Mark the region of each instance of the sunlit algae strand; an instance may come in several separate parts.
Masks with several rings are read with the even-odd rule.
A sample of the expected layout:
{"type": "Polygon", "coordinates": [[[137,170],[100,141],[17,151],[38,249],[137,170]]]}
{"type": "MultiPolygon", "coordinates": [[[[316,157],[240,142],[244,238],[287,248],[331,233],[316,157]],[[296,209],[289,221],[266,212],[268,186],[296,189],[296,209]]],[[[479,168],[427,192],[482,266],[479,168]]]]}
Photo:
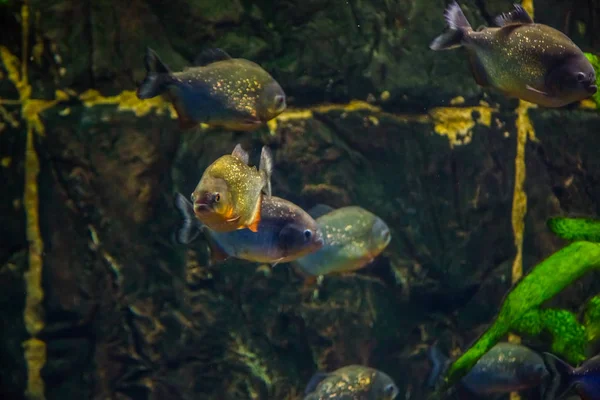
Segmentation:
{"type": "Polygon", "coordinates": [[[600,266],[600,244],[582,241],[571,244],[555,253],[536,266],[508,293],[494,322],[482,336],[458,359],[451,366],[445,378],[441,391],[433,394],[433,398],[438,398],[468,373],[478,360],[504,336],[508,333],[512,326],[528,312],[555,296],[567,286],[587,272],[600,266]]]}
{"type": "Polygon", "coordinates": [[[577,364],[586,359],[585,353],[586,343],[585,328],[577,320],[577,316],[568,310],[552,309],[534,309],[529,311],[519,320],[512,324],[511,329],[520,335],[537,336],[544,332],[550,333],[552,340],[551,348],[553,353],[565,357],[570,363],[577,364]]]}
{"type": "Polygon", "coordinates": [[[600,220],[588,218],[578,218],[552,217],[547,222],[548,228],[555,234],[561,238],[574,241],[583,240],[593,242],[600,242],[600,220]]]}
{"type": "Polygon", "coordinates": [[[590,299],[586,306],[584,317],[585,333],[588,343],[593,343],[597,342],[600,338],[600,294],[590,299]]]}

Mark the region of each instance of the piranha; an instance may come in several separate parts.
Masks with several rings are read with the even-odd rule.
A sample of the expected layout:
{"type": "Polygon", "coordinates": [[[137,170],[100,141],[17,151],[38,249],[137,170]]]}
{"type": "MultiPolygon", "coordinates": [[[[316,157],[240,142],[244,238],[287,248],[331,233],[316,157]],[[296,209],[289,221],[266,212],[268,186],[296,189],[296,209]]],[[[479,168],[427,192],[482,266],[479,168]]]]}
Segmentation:
{"type": "Polygon", "coordinates": [[[295,261],[294,265],[306,274],[314,276],[354,271],[363,267],[374,260],[387,246],[390,242],[391,238],[390,230],[384,221],[374,214],[358,206],[343,207],[336,210],[324,205],[319,205],[308,212],[316,221],[323,233],[324,245],[320,250],[303,257],[295,261]]]}
{"type": "MultiPolygon", "coordinates": [[[[550,374],[541,355],[522,345],[505,342],[501,342],[492,347],[486,354],[482,356],[469,372],[460,382],[461,386],[477,396],[509,393],[532,388],[543,385],[550,374]]],[[[429,349],[429,357],[433,367],[428,382],[429,386],[433,387],[438,379],[449,364],[448,358],[441,354],[436,344],[429,349]]]]}
{"type": "Polygon", "coordinates": [[[263,146],[261,154],[259,169],[248,166],[249,154],[238,144],[230,155],[225,155],[219,158],[206,169],[191,196],[196,217],[212,230],[219,232],[225,232],[247,228],[254,232],[257,231],[261,218],[261,204],[264,194],[271,197],[271,186],[270,182],[273,162],[271,152],[267,146],[263,146]]]}
{"type": "Polygon", "coordinates": [[[156,52],[148,47],[145,58],[146,77],[137,89],[138,99],[149,99],[165,93],[174,106],[182,129],[189,129],[201,123],[232,130],[247,131],[254,130],[281,113],[286,107],[286,95],[277,81],[267,72],[257,64],[245,59],[235,59],[220,49],[208,49],[201,53],[193,67],[189,67],[180,72],[173,72],[161,61],[156,52]]]}
{"type": "Polygon", "coordinates": [[[324,400],[328,399],[345,400],[392,400],[398,395],[399,391],[392,378],[383,372],[375,369],[359,365],[349,365],[328,373],[319,372],[313,375],[306,387],[304,400],[324,400]]]}
{"type": "Polygon", "coordinates": [[[261,212],[262,216],[257,233],[247,229],[242,229],[229,232],[215,232],[202,223],[194,216],[193,206],[182,194],[177,193],[175,197],[175,206],[183,217],[183,223],[176,233],[176,241],[181,244],[188,244],[194,241],[199,233],[203,232],[207,239],[211,252],[211,261],[216,262],[232,257],[249,261],[276,265],[280,263],[288,262],[320,249],[323,244],[322,233],[314,219],[298,206],[286,200],[273,196],[264,198],[261,204],[261,212]]]}
{"type": "Polygon", "coordinates": [[[496,17],[495,22],[498,27],[483,27],[476,31],[470,25],[459,5],[454,1],[445,12],[445,17],[449,30],[434,39],[430,46],[431,50],[444,50],[462,47],[466,48],[474,80],[481,86],[495,88],[510,97],[515,97],[547,107],[560,107],[592,96],[597,90],[595,73],[591,64],[577,45],[563,33],[547,25],[535,23],[525,10],[519,5],[514,5],[514,10],[496,17]]]}
{"type": "Polygon", "coordinates": [[[600,355],[593,357],[586,361],[578,368],[574,368],[559,358],[549,353],[544,353],[545,360],[554,377],[549,389],[545,391],[544,399],[551,400],[562,398],[567,391],[572,388],[580,396],[582,400],[600,400],[600,355]]]}

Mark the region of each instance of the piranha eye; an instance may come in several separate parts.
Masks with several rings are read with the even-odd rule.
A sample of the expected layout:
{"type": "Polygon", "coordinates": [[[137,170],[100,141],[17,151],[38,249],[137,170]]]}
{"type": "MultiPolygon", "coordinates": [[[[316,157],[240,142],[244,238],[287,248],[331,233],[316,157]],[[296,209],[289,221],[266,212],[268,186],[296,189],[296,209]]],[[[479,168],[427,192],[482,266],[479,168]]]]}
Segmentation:
{"type": "Polygon", "coordinates": [[[219,202],[221,198],[220,193],[217,192],[214,196],[214,201],[218,203],[219,202]]]}
{"type": "Polygon", "coordinates": [[[195,193],[193,192],[190,197],[191,197],[192,202],[195,202],[195,193]]]}
{"type": "Polygon", "coordinates": [[[309,240],[312,236],[312,232],[308,229],[304,231],[304,235],[305,239],[309,240]]]}
{"type": "Polygon", "coordinates": [[[585,74],[583,72],[579,72],[578,74],[577,72],[577,81],[580,82],[584,81],[585,77],[585,74]]]}
{"type": "Polygon", "coordinates": [[[278,95],[276,95],[275,98],[275,104],[277,108],[283,106],[285,100],[284,96],[278,95]]]}
{"type": "Polygon", "coordinates": [[[384,389],[384,393],[386,396],[390,396],[394,394],[395,392],[395,386],[392,384],[388,384],[384,389]]]}

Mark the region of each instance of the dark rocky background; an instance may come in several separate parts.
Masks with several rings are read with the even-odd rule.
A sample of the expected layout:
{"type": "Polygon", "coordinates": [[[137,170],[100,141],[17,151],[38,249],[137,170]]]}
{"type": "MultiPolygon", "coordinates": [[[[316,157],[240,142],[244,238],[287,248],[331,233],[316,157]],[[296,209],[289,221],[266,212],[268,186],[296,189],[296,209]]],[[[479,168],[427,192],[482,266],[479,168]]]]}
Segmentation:
{"type": "MultiPolygon", "coordinates": [[[[443,0],[289,0],[267,1],[225,0],[30,0],[27,36],[23,38],[22,2],[0,0],[0,45],[19,58],[26,46],[31,99],[52,100],[57,89],[67,91],[64,100],[39,114],[46,134],[34,136],[39,160],[40,229],[44,243],[43,272],[45,326],[39,336],[47,345],[47,360],[42,371],[47,399],[298,399],[311,375],[318,370],[331,370],[354,362],[370,365],[389,373],[400,387],[400,399],[422,399],[426,396],[427,346],[440,337],[450,337],[463,349],[490,322],[511,282],[511,266],[516,253],[511,220],[515,167],[517,102],[477,88],[461,51],[433,53],[426,46],[443,28],[443,0]],[[174,191],[190,193],[208,164],[241,142],[256,163],[262,143],[270,145],[275,155],[274,193],[308,208],[322,201],[336,207],[355,203],[379,214],[392,228],[393,242],[374,264],[350,277],[327,277],[317,294],[285,266],[273,270],[237,260],[209,268],[203,243],[190,250],[171,245],[170,237],[178,218],[171,204],[174,191]],[[121,95],[110,104],[84,105],[77,95],[94,88],[107,98],[134,88],[144,75],[142,60],[145,46],[153,47],[174,70],[189,64],[204,47],[221,47],[236,57],[252,58],[273,74],[288,94],[290,107],[314,111],[296,119],[280,119],[273,134],[266,128],[253,134],[202,130],[182,132],[167,114],[131,112],[141,106],[121,95]],[[447,137],[436,133],[472,125],[465,144],[453,146],[447,137]],[[351,100],[370,101],[377,109],[319,108],[324,103],[344,104],[351,100]],[[482,114],[491,113],[491,124],[474,123],[482,114]],[[491,105],[472,112],[463,107],[478,106],[481,99],[491,105]],[[459,95],[465,102],[450,109],[450,101],[459,95]]],[[[526,145],[528,211],[525,220],[524,271],[565,244],[546,231],[545,218],[556,213],[598,214],[600,201],[599,111],[574,105],[560,110],[531,109],[529,113],[538,141],[526,145]]],[[[22,398],[28,378],[21,343],[28,338],[23,322],[28,245],[23,204],[26,130],[32,100],[1,106],[0,145],[2,194],[0,201],[0,399],[22,398]]],[[[600,2],[594,0],[536,2],[535,19],[567,32],[585,51],[600,51],[600,2]]],[[[551,302],[578,312],[585,299],[599,292],[598,274],[589,275],[551,302]]],[[[490,23],[493,16],[512,7],[509,0],[461,1],[473,26],[490,23]]],[[[20,99],[8,66],[0,68],[0,97],[6,101],[20,99]]]]}

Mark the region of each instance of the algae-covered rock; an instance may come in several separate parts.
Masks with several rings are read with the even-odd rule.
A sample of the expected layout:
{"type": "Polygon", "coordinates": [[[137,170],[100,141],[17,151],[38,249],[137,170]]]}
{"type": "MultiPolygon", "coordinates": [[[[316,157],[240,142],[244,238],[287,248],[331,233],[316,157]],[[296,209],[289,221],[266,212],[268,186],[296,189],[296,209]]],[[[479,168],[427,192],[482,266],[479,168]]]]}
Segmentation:
{"type": "MultiPolygon", "coordinates": [[[[316,370],[330,371],[351,364],[368,365],[388,372],[405,395],[418,400],[426,397],[427,347],[442,336],[464,350],[494,317],[510,284],[515,245],[511,214],[517,168],[516,101],[481,89],[473,82],[463,51],[431,52],[426,46],[444,28],[442,0],[386,1],[175,1],[93,2],[33,0],[27,3],[0,2],[3,35],[0,41],[0,177],[4,185],[0,203],[0,307],[3,317],[0,352],[0,397],[21,398],[32,382],[27,373],[41,367],[44,398],[297,399],[316,370]],[[336,208],[356,204],[381,216],[392,229],[392,242],[380,257],[355,275],[325,277],[320,283],[305,282],[288,265],[266,266],[236,260],[210,265],[203,237],[188,248],[174,245],[171,236],[180,220],[172,204],[175,191],[189,195],[207,166],[218,157],[231,152],[237,143],[250,151],[251,163],[257,165],[261,147],[268,144],[274,155],[273,193],[307,209],[322,202],[336,208]],[[144,75],[143,53],[150,45],[174,71],[190,65],[203,47],[217,47],[260,63],[282,84],[291,107],[268,126],[249,134],[199,128],[181,132],[169,104],[160,98],[138,102],[133,89],[144,75]],[[41,303],[35,311],[40,332],[26,331],[25,305],[32,299],[30,255],[36,256],[38,232],[44,245],[40,253],[41,303]],[[45,346],[45,363],[27,364],[22,344],[32,336],[45,346]],[[40,208],[24,206],[25,195],[38,200],[40,208]]],[[[524,266],[526,271],[565,244],[545,228],[547,216],[573,212],[597,214],[599,201],[596,127],[600,118],[597,110],[572,107],[559,110],[530,109],[528,115],[539,140],[525,143],[527,213],[524,219],[524,266]]],[[[594,277],[582,279],[555,298],[550,306],[574,312],[600,289],[594,277]]],[[[509,1],[461,2],[473,26],[490,22],[493,15],[512,7],[509,1]]],[[[551,3],[539,8],[540,20],[554,22],[564,6],[551,3]]],[[[589,28],[597,10],[577,1],[576,15],[589,28]]],[[[575,37],[583,47],[598,44],[589,29],[575,37]]]]}

